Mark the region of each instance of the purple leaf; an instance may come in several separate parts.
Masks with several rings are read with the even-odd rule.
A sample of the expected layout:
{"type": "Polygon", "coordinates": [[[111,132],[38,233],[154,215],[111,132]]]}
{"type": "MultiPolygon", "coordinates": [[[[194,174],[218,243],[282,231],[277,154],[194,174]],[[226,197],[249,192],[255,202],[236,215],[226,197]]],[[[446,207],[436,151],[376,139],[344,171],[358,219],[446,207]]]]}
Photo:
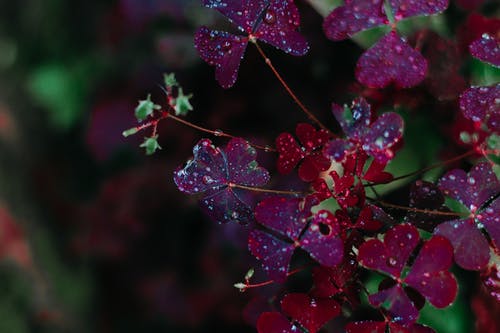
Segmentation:
{"type": "Polygon", "coordinates": [[[207,193],[201,201],[202,209],[216,221],[221,223],[236,221],[243,224],[250,223],[253,215],[247,195],[248,191],[237,188],[237,185],[256,187],[265,185],[269,180],[269,173],[255,161],[257,151],[244,140],[239,138],[233,138],[224,150],[214,147],[209,139],[202,139],[193,149],[193,158],[183,168],[179,167],[174,173],[174,180],[180,191],[190,194],[207,193]]]}
{"type": "Polygon", "coordinates": [[[262,20],[254,32],[253,36],[285,52],[295,56],[303,56],[308,52],[309,48],[307,41],[297,30],[300,25],[300,14],[293,0],[273,0],[263,15],[262,20]]]}
{"type": "Polygon", "coordinates": [[[482,162],[473,167],[467,175],[462,169],[456,169],[449,172],[442,177],[439,182],[439,186],[445,195],[449,196],[457,200],[467,207],[473,214],[488,200],[500,192],[500,183],[492,169],[491,165],[486,162],[482,162]]]}
{"type": "Polygon", "coordinates": [[[500,67],[500,40],[486,33],[481,36],[481,38],[473,42],[469,47],[469,49],[473,57],[474,57],[485,62],[487,62],[497,67],[500,67]]]}
{"type": "Polygon", "coordinates": [[[480,213],[477,217],[478,221],[483,224],[493,242],[498,249],[500,249],[500,197],[496,199],[480,213]]]}
{"type": "Polygon", "coordinates": [[[351,108],[343,107],[332,102],[332,112],[336,120],[337,120],[347,137],[359,139],[367,130],[371,122],[371,105],[363,98],[358,98],[353,100],[351,108]]]}
{"type": "Polygon", "coordinates": [[[203,0],[203,4],[204,6],[218,11],[227,18],[235,25],[239,27],[242,31],[249,34],[252,33],[255,23],[268,4],[269,0],[203,0]]]}
{"type": "Polygon", "coordinates": [[[383,0],[365,1],[367,0],[347,0],[344,6],[340,6],[334,9],[326,18],[323,24],[323,30],[328,38],[335,41],[346,39],[361,31],[378,26],[387,24],[388,22],[384,9],[383,0]]]}
{"type": "Polygon", "coordinates": [[[361,245],[359,249],[358,258],[360,264],[368,268],[376,270],[390,275],[395,278],[399,278],[404,267],[410,255],[417,245],[419,241],[419,234],[417,229],[410,225],[405,224],[395,226],[386,233],[384,237],[384,242],[377,239],[371,239],[361,245]]]}
{"type": "Polygon", "coordinates": [[[277,282],[284,282],[286,279],[290,261],[296,247],[293,244],[284,242],[273,236],[258,230],[255,230],[250,233],[248,243],[249,250],[257,259],[262,261],[263,268],[267,273],[270,279],[272,279],[277,282]]]}
{"type": "Polygon", "coordinates": [[[201,58],[210,65],[215,66],[215,75],[217,80],[223,88],[228,88],[234,85],[236,81],[239,68],[242,59],[248,42],[248,38],[231,34],[226,32],[211,30],[205,27],[200,27],[195,34],[195,46],[201,58]]]}
{"type": "Polygon", "coordinates": [[[485,267],[488,263],[490,255],[488,243],[471,218],[464,220],[455,220],[443,223],[435,229],[434,234],[442,236],[448,239],[454,247],[454,256],[456,263],[465,269],[472,270],[479,270],[485,267]]]}
{"type": "Polygon", "coordinates": [[[370,130],[363,136],[363,150],[368,154],[372,156],[381,163],[386,163],[394,157],[394,152],[390,149],[402,138],[403,132],[403,119],[397,114],[392,112],[388,112],[383,114],[370,126],[370,130]]]}
{"type": "Polygon", "coordinates": [[[339,235],[340,231],[340,226],[335,216],[330,211],[322,210],[315,215],[311,224],[300,241],[300,246],[305,250],[318,262],[322,265],[329,267],[332,267],[338,264],[342,261],[344,253],[344,247],[343,242],[339,235]]]}
{"type": "Polygon", "coordinates": [[[311,206],[304,203],[304,198],[270,197],[259,203],[255,209],[255,217],[257,221],[268,228],[288,237],[292,240],[296,240],[307,224],[307,219],[311,214],[311,206]]]}
{"type": "Polygon", "coordinates": [[[491,130],[500,133],[500,123],[499,119],[500,111],[500,104],[496,103],[499,98],[500,100],[500,82],[495,85],[482,87],[472,87],[466,90],[460,97],[460,107],[465,117],[477,122],[481,122],[486,123],[491,130]]]}
{"type": "MultiPolygon", "coordinates": [[[[445,200],[444,196],[437,185],[429,182],[418,180],[410,187],[410,195],[409,206],[413,208],[440,211],[449,212],[449,209],[444,204],[445,200]]],[[[412,224],[431,233],[438,224],[450,219],[451,217],[434,214],[415,212],[409,211],[406,215],[405,219],[412,224]]]]}
{"type": "Polygon", "coordinates": [[[393,322],[406,325],[415,322],[419,313],[415,306],[401,286],[400,284],[398,284],[388,289],[383,289],[376,293],[369,296],[369,302],[376,307],[384,306],[392,317],[393,322]]]}
{"type": "Polygon", "coordinates": [[[414,16],[431,15],[439,13],[443,11],[447,8],[449,4],[449,0],[390,0],[389,2],[393,12],[395,20],[398,21],[402,19],[414,16]]]}
{"type": "Polygon", "coordinates": [[[399,115],[393,112],[388,112],[379,117],[375,122],[371,123],[371,108],[364,98],[359,98],[354,100],[350,109],[346,107],[342,107],[334,103],[332,105],[332,112],[342,128],[347,137],[347,140],[336,139],[332,140],[326,144],[323,150],[324,155],[338,162],[343,161],[346,156],[356,152],[360,149],[364,150],[367,154],[374,157],[379,164],[385,164],[395,156],[392,149],[402,138],[404,125],[403,120],[399,115]]]}
{"type": "Polygon", "coordinates": [[[393,83],[399,88],[407,88],[415,86],[421,82],[425,77],[427,69],[427,62],[423,56],[408,45],[406,41],[395,32],[391,31],[363,54],[358,61],[356,69],[356,77],[358,81],[367,86],[373,88],[383,88],[393,83]]]}
{"type": "Polygon", "coordinates": [[[453,262],[453,248],[450,243],[446,238],[439,236],[434,236],[431,240],[427,241],[421,250],[404,282],[416,289],[435,307],[442,308],[449,306],[454,300],[457,294],[458,288],[457,282],[453,276],[448,270],[451,266],[453,262]]]}

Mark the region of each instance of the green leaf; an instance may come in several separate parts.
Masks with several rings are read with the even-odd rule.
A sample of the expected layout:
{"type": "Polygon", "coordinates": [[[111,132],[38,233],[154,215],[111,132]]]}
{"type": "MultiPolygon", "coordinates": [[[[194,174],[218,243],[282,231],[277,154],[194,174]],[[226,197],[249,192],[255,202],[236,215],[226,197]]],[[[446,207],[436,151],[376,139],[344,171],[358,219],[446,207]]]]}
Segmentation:
{"type": "Polygon", "coordinates": [[[175,77],[175,73],[165,73],[164,76],[164,82],[166,87],[170,87],[179,86],[179,85],[175,77]]]}
{"type": "Polygon", "coordinates": [[[146,149],[146,155],[152,155],[157,151],[155,150],[161,149],[161,146],[159,145],[157,140],[158,136],[153,136],[155,137],[145,138],[145,141],[139,146],[146,149]]]}
{"type": "Polygon", "coordinates": [[[184,95],[183,89],[179,87],[178,95],[176,99],[175,100],[175,107],[174,105],[175,112],[177,116],[179,115],[186,116],[188,112],[193,110],[193,108],[189,100],[189,99],[193,97],[193,95],[192,94],[186,95],[184,95]]]}
{"type": "Polygon", "coordinates": [[[148,95],[146,100],[140,100],[138,105],[135,110],[135,115],[138,121],[142,121],[144,120],[156,110],[162,109],[161,108],[161,106],[155,104],[151,101],[151,97],[152,96],[148,95]]]}

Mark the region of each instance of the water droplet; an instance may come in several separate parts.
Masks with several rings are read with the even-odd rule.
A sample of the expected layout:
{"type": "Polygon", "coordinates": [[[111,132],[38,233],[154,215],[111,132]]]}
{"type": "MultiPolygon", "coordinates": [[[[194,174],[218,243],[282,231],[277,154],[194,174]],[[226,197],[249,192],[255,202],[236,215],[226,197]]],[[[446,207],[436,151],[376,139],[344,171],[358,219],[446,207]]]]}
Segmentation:
{"type": "Polygon", "coordinates": [[[397,260],[395,258],[391,257],[390,256],[387,260],[387,265],[390,267],[395,267],[397,264],[397,260]]]}
{"type": "Polygon", "coordinates": [[[268,10],[265,15],[264,18],[264,22],[269,25],[274,25],[272,24],[276,23],[276,17],[275,13],[271,10],[268,10]]]}

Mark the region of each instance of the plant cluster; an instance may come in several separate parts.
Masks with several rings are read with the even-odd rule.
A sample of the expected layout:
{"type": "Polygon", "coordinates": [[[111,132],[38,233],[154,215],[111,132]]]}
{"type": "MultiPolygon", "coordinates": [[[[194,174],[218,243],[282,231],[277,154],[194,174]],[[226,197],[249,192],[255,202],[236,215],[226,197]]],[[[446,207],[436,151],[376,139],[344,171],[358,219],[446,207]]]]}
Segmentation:
{"type": "MultiPolygon", "coordinates": [[[[256,326],[259,333],[317,332],[335,317],[348,333],[373,332],[434,332],[433,328],[417,323],[419,313],[426,302],[437,308],[447,308],[456,298],[460,286],[450,269],[455,264],[466,270],[479,272],[491,295],[500,303],[500,280],[498,273],[500,250],[500,181],[498,175],[500,147],[500,84],[470,87],[461,93],[458,106],[464,118],[471,121],[474,129],[460,132],[462,143],[471,147],[466,153],[435,165],[404,175],[394,175],[385,169],[397,156],[404,144],[405,120],[396,110],[381,113],[382,106],[372,107],[368,96],[358,96],[348,105],[332,104],[331,111],[342,132],[337,132],[324,125],[299,99],[264,52],[261,41],[294,56],[306,55],[310,47],[299,30],[301,18],[294,0],[203,0],[204,5],[219,12],[238,28],[239,35],[202,26],[196,33],[194,41],[200,57],[215,68],[215,78],[224,89],[235,84],[242,59],[249,44],[253,45],[288,93],[312,123],[298,123],[294,133],[282,132],[272,145],[261,145],[219,130],[211,130],[189,122],[181,117],[193,108],[173,74],[165,75],[166,106],[156,105],[149,97],[138,104],[136,115],[139,125],[124,132],[125,136],[152,129],[142,145],[150,155],[159,149],[157,125],[160,121],[170,119],[215,136],[230,139],[224,147],[218,147],[209,139],[202,139],[193,147],[193,157],[174,172],[174,181],[181,192],[200,196],[200,208],[216,223],[237,223],[249,229],[248,250],[262,265],[249,271],[243,281],[235,285],[241,292],[273,283],[285,285],[297,272],[309,274],[313,284],[308,292],[292,292],[268,297],[273,310],[260,312],[256,326]],[[470,170],[454,169],[448,171],[435,182],[418,179],[411,186],[407,206],[386,202],[377,191],[378,186],[421,175],[427,171],[468,158],[472,163],[470,170]],[[287,185],[279,189],[271,189],[271,173],[257,161],[257,151],[276,156],[276,173],[286,175],[296,172],[304,186],[287,185]],[[250,282],[257,270],[265,272],[270,280],[260,283],[250,282]],[[366,276],[379,276],[377,290],[369,290],[366,276]],[[304,263],[302,267],[295,269],[294,261],[304,263]]],[[[355,75],[360,84],[372,89],[392,86],[396,92],[421,84],[430,74],[436,60],[422,55],[418,32],[414,41],[401,36],[399,25],[416,16],[431,16],[445,11],[449,4],[447,0],[347,0],[324,19],[323,28],[327,38],[336,41],[356,37],[360,31],[382,26],[386,33],[358,59],[355,75]]],[[[482,32],[468,45],[471,56],[492,66],[500,67],[500,29],[492,34],[485,24],[482,32]]],[[[451,66],[448,76],[456,75],[456,67],[451,66]]]]}

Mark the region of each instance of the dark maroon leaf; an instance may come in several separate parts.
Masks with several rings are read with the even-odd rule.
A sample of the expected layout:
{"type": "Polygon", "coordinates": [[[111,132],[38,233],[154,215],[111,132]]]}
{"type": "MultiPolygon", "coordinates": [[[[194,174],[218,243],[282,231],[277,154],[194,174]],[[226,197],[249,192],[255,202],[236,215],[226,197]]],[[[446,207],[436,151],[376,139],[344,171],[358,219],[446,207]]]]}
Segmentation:
{"type": "Polygon", "coordinates": [[[460,107],[465,117],[477,122],[482,122],[486,124],[490,130],[500,133],[500,122],[497,115],[500,114],[500,105],[496,102],[500,97],[500,82],[495,85],[482,87],[472,87],[466,90],[460,97],[460,107]]]}
{"type": "Polygon", "coordinates": [[[431,0],[433,1],[425,0],[390,0],[389,2],[393,12],[395,20],[399,20],[410,17],[415,16],[427,15],[431,15],[439,13],[443,11],[447,8],[449,4],[449,0],[431,0]]]}
{"type": "Polygon", "coordinates": [[[381,290],[378,292],[369,296],[369,302],[376,307],[383,307],[390,313],[393,322],[405,325],[414,323],[418,317],[419,313],[415,306],[406,293],[400,284],[397,284],[390,288],[381,290]]]}
{"type": "Polygon", "coordinates": [[[451,266],[453,262],[453,248],[450,243],[446,238],[439,236],[435,236],[425,243],[418,256],[412,266],[410,271],[405,279],[405,283],[411,286],[421,293],[431,304],[439,308],[443,308],[451,305],[457,295],[458,287],[456,280],[448,270],[451,266]]]}
{"type": "Polygon", "coordinates": [[[174,180],[180,191],[191,194],[202,193],[206,194],[201,203],[205,212],[216,221],[221,223],[235,221],[247,225],[252,219],[253,213],[245,194],[245,190],[235,188],[234,185],[241,185],[251,187],[256,187],[264,185],[269,181],[269,173],[255,161],[257,151],[244,140],[239,138],[234,138],[229,142],[224,150],[214,147],[209,139],[204,139],[197,143],[193,149],[193,158],[183,167],[178,168],[174,173],[174,180]]]}
{"type": "Polygon", "coordinates": [[[340,226],[335,216],[330,212],[326,210],[321,210],[315,214],[312,223],[300,240],[300,246],[309,253],[317,261],[324,266],[331,267],[340,263],[343,258],[343,242],[339,235],[340,231],[340,226]]]}
{"type": "Polygon", "coordinates": [[[500,67],[500,40],[491,35],[484,33],[481,38],[473,42],[469,47],[471,53],[474,57],[478,59],[489,63],[497,67],[500,67]]]}
{"type": "MultiPolygon", "coordinates": [[[[351,154],[358,153],[358,149],[361,149],[371,156],[375,158],[380,167],[388,162],[394,155],[393,149],[397,143],[401,140],[404,126],[402,118],[397,114],[392,112],[388,112],[379,117],[375,122],[371,123],[371,109],[369,104],[363,98],[359,98],[353,101],[351,108],[342,107],[334,103],[332,105],[332,111],[347,137],[345,140],[337,139],[332,140],[326,144],[323,150],[324,155],[336,161],[342,161],[351,154]]],[[[355,164],[360,164],[362,169],[364,163],[355,160],[355,164]]],[[[380,174],[385,179],[388,175],[383,175],[379,167],[380,174]]],[[[374,174],[368,174],[369,177],[374,174]]],[[[377,171],[376,169],[370,172],[377,171]]]]}
{"type": "Polygon", "coordinates": [[[353,283],[357,277],[356,269],[359,267],[355,259],[346,255],[341,263],[334,267],[330,267],[320,266],[313,268],[313,276],[314,286],[311,292],[311,295],[318,298],[328,298],[343,293],[349,298],[353,283]]]}
{"type": "Polygon", "coordinates": [[[368,169],[363,176],[363,179],[373,183],[387,183],[391,181],[394,177],[391,173],[385,172],[384,170],[387,164],[388,163],[382,163],[377,160],[373,160],[368,169]]]}
{"type": "Polygon", "coordinates": [[[258,333],[293,333],[297,332],[297,327],[291,324],[285,316],[278,312],[264,312],[259,318],[257,322],[257,329],[258,333]]]}
{"type": "Polygon", "coordinates": [[[293,293],[285,295],[281,302],[282,311],[297,322],[310,333],[315,333],[327,322],[340,314],[340,306],[334,300],[328,299],[312,299],[307,294],[297,293],[293,293]]]}
{"type": "Polygon", "coordinates": [[[367,86],[373,88],[383,88],[393,83],[399,88],[408,88],[418,85],[425,77],[427,69],[427,62],[423,56],[408,45],[407,42],[394,31],[391,31],[363,54],[358,61],[356,68],[356,77],[358,81],[367,86]]]}
{"type": "Polygon", "coordinates": [[[270,197],[266,199],[258,204],[255,210],[255,217],[258,222],[271,229],[283,235],[285,235],[292,240],[297,240],[300,234],[307,224],[307,220],[311,215],[311,206],[312,202],[309,200],[305,203],[303,198],[270,197]]]}
{"type": "Polygon", "coordinates": [[[343,107],[332,102],[332,112],[336,120],[337,120],[346,136],[357,139],[360,139],[370,126],[372,113],[370,104],[363,98],[356,98],[352,103],[351,107],[349,109],[347,106],[343,107]]]}
{"type": "Polygon", "coordinates": [[[327,141],[329,137],[328,133],[324,130],[316,130],[312,125],[301,123],[296,126],[296,133],[303,148],[299,146],[291,134],[287,133],[280,134],[276,140],[276,145],[279,155],[277,165],[278,171],[283,174],[290,173],[298,163],[303,160],[298,171],[298,175],[302,180],[310,182],[316,180],[321,171],[325,171],[329,168],[331,163],[329,159],[323,156],[321,152],[321,148],[327,141]]]}
{"type": "Polygon", "coordinates": [[[477,216],[477,220],[484,226],[493,242],[498,249],[500,249],[500,196],[490,204],[477,216]]]}
{"type": "Polygon", "coordinates": [[[350,0],[345,2],[345,5],[335,8],[326,18],[323,24],[323,28],[326,35],[329,39],[336,41],[352,37],[355,34],[361,31],[374,27],[389,23],[384,10],[384,0],[378,0],[371,1],[361,0],[350,0]]]}
{"type": "Polygon", "coordinates": [[[456,169],[449,172],[442,177],[439,182],[439,186],[445,195],[449,196],[457,200],[467,207],[473,214],[488,200],[499,193],[500,193],[500,183],[492,169],[491,165],[486,162],[482,162],[473,167],[467,175],[462,169],[456,169]]]}
{"type": "Polygon", "coordinates": [[[195,46],[201,58],[210,65],[215,66],[215,75],[217,80],[223,88],[230,88],[236,81],[240,64],[245,52],[246,47],[248,43],[248,38],[231,34],[226,32],[211,30],[205,27],[200,27],[195,34],[195,46]]]}
{"type": "Polygon", "coordinates": [[[258,39],[263,41],[285,52],[295,56],[301,56],[306,54],[309,49],[308,43],[305,39],[297,30],[300,25],[300,14],[293,0],[271,0],[270,4],[263,15],[262,20],[252,35],[258,39]]]}
{"type": "Polygon", "coordinates": [[[262,266],[270,278],[277,282],[284,282],[286,279],[290,261],[296,247],[293,244],[284,242],[273,236],[258,230],[254,230],[249,234],[248,246],[251,253],[258,259],[262,261],[262,266]]]}
{"type": "MultiPolygon", "coordinates": [[[[410,196],[409,205],[410,207],[424,210],[430,210],[448,212],[450,211],[444,204],[445,201],[444,196],[437,185],[429,182],[418,180],[410,187],[410,196]]],[[[432,232],[437,225],[449,219],[451,217],[434,214],[409,211],[405,218],[408,222],[416,226],[429,232],[432,232]]]]}
{"type": "Polygon", "coordinates": [[[443,236],[449,240],[453,246],[454,250],[454,257],[457,264],[466,269],[473,270],[479,270],[483,268],[487,265],[489,258],[489,245],[485,238],[479,230],[472,219],[466,219],[464,220],[455,220],[444,223],[435,228],[434,234],[443,236]]]}
{"type": "Polygon", "coordinates": [[[419,234],[417,229],[410,225],[403,224],[395,226],[386,233],[384,237],[384,242],[377,239],[371,239],[361,245],[359,249],[358,258],[360,264],[368,268],[376,270],[390,275],[396,278],[400,277],[402,270],[411,254],[415,248],[419,241],[419,234]]]}
{"type": "Polygon", "coordinates": [[[203,5],[206,7],[217,10],[231,22],[245,32],[249,34],[252,33],[255,23],[268,4],[270,0],[203,0],[203,5]]]}

